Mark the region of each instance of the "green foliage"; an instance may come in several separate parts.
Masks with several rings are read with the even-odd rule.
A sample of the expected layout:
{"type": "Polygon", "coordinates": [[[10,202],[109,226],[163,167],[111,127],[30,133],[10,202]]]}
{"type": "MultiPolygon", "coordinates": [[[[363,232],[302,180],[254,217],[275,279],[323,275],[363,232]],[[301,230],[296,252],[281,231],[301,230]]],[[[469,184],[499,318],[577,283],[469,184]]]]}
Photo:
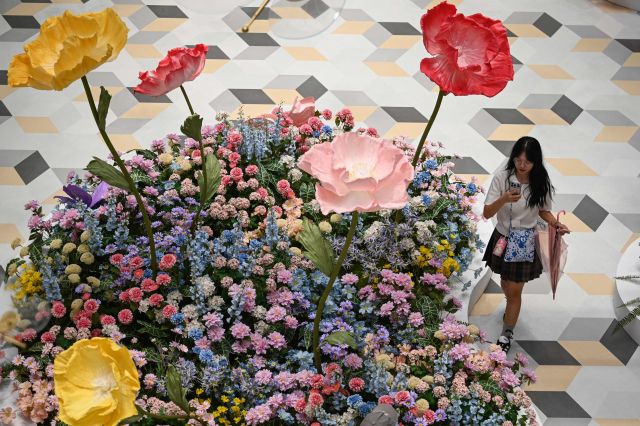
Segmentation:
{"type": "Polygon", "coordinates": [[[130,190],[126,179],[120,170],[103,160],[93,156],[94,159],[87,164],[86,170],[97,176],[110,185],[125,190],[130,190]]]}
{"type": "Polygon", "coordinates": [[[357,349],[357,344],[354,337],[353,333],[348,332],[344,331],[339,331],[332,333],[323,340],[323,342],[332,345],[340,345],[345,344],[355,350],[357,349]]]}
{"type": "Polygon", "coordinates": [[[201,133],[203,120],[201,116],[197,114],[193,114],[185,119],[183,124],[180,129],[182,133],[191,138],[197,141],[202,141],[202,135],[201,133]]]}
{"type": "Polygon", "coordinates": [[[166,386],[167,392],[171,401],[175,403],[179,407],[187,413],[190,413],[190,408],[186,396],[186,390],[182,387],[180,375],[173,365],[169,365],[167,369],[166,378],[166,386]]]}
{"type": "Polygon", "coordinates": [[[206,203],[214,196],[221,182],[221,169],[220,164],[217,158],[214,154],[210,154],[205,157],[204,167],[206,168],[207,182],[204,178],[204,173],[201,173],[198,177],[198,182],[201,192],[201,203],[206,203]]]}
{"type": "Polygon", "coordinates": [[[106,117],[108,113],[111,97],[108,91],[102,86],[99,88],[101,89],[97,111],[98,115],[97,119],[97,123],[100,130],[104,130],[106,127],[106,117]]]}
{"type": "Polygon", "coordinates": [[[303,222],[303,231],[298,235],[298,239],[305,248],[304,255],[316,265],[325,275],[330,276],[333,269],[335,256],[331,244],[322,236],[321,232],[316,224],[305,218],[303,222]]]}

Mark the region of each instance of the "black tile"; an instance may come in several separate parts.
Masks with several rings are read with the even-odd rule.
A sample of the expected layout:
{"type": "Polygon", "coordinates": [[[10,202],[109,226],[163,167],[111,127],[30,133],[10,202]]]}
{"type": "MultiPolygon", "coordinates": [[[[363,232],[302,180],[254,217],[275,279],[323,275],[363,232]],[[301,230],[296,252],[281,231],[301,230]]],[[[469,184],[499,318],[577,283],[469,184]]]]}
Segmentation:
{"type": "Polygon", "coordinates": [[[243,104],[272,104],[274,103],[272,99],[268,97],[264,91],[260,89],[230,89],[233,95],[243,104]]]}
{"type": "Polygon", "coordinates": [[[311,0],[301,7],[301,8],[314,18],[316,18],[326,12],[329,8],[329,6],[321,0],[311,0]]]}
{"type": "Polygon", "coordinates": [[[514,65],[522,65],[522,62],[520,61],[512,55],[511,54],[512,61],[514,65]]]}
{"type": "MultiPolygon", "coordinates": [[[[257,20],[280,19],[281,17],[270,8],[266,7],[258,16],[256,19],[257,20]]],[[[258,7],[240,7],[246,13],[248,17],[252,17],[255,12],[257,11],[258,7]]]]}
{"type": "Polygon", "coordinates": [[[393,35],[421,35],[421,32],[414,27],[410,23],[404,22],[381,22],[379,23],[393,35]]]}
{"type": "Polygon", "coordinates": [[[518,340],[518,343],[524,351],[540,365],[581,365],[577,360],[556,341],[526,341],[518,340]]]}
{"type": "Polygon", "coordinates": [[[280,46],[272,37],[265,33],[243,33],[241,32],[236,34],[241,37],[245,43],[246,43],[250,46],[280,46]]]}
{"type": "Polygon", "coordinates": [[[383,110],[397,122],[402,123],[423,123],[427,123],[428,119],[417,110],[413,107],[382,107],[383,110]]]}
{"type": "Polygon", "coordinates": [[[0,85],[8,85],[8,71],[6,70],[0,70],[0,85]]]}
{"type": "Polygon", "coordinates": [[[507,29],[507,37],[517,37],[517,35],[507,28],[506,31],[507,29]]]}
{"type": "Polygon", "coordinates": [[[51,3],[51,0],[21,0],[21,3],[51,3]]]}
{"type": "Polygon", "coordinates": [[[562,25],[561,23],[556,20],[546,13],[544,13],[532,24],[537,28],[551,38],[555,34],[562,25]]]}
{"type": "Polygon", "coordinates": [[[596,231],[608,215],[608,212],[587,195],[583,199],[573,211],[573,212],[577,217],[594,231],[596,231]]]}
{"type": "Polygon", "coordinates": [[[327,88],[319,81],[315,77],[311,76],[306,81],[296,88],[300,95],[304,97],[314,97],[317,101],[323,94],[327,92],[327,88]]]}
{"type": "Polygon", "coordinates": [[[28,157],[15,166],[15,170],[26,185],[31,182],[43,173],[49,169],[49,167],[39,152],[36,151],[28,157]]]}
{"type": "Polygon", "coordinates": [[[614,332],[617,322],[616,320],[612,320],[611,324],[601,339],[600,342],[624,364],[626,365],[629,361],[638,347],[638,345],[627,333],[624,329],[614,332]]]}
{"type": "Polygon", "coordinates": [[[208,51],[206,55],[207,60],[208,59],[229,59],[229,57],[217,46],[208,46],[208,51]]]}
{"type": "Polygon", "coordinates": [[[488,142],[492,145],[505,156],[509,157],[515,143],[515,141],[495,141],[489,140],[488,142]]]}
{"type": "Polygon", "coordinates": [[[13,116],[2,101],[0,101],[0,116],[5,116],[3,117],[9,116],[13,116]]]}
{"type": "Polygon", "coordinates": [[[568,393],[560,391],[527,391],[527,395],[529,395],[535,405],[543,412],[546,417],[553,418],[592,418],[568,393]]]}
{"type": "Polygon", "coordinates": [[[640,52],[640,39],[616,39],[618,42],[633,52],[640,52]]]}
{"type": "Polygon", "coordinates": [[[516,109],[487,108],[483,109],[496,119],[499,123],[504,124],[535,124],[516,109]]]}
{"type": "Polygon", "coordinates": [[[158,18],[189,18],[181,9],[176,6],[172,5],[146,5],[158,18]]]}
{"type": "Polygon", "coordinates": [[[33,16],[23,15],[3,15],[4,18],[10,26],[11,28],[34,29],[40,29],[40,24],[33,16]]]}
{"type": "Polygon", "coordinates": [[[471,157],[464,157],[460,158],[454,158],[450,160],[456,165],[453,168],[453,172],[457,174],[489,174],[478,162],[471,157]]]}
{"type": "Polygon", "coordinates": [[[572,124],[575,120],[583,111],[583,109],[563,94],[561,97],[551,109],[554,112],[559,116],[564,119],[567,123],[572,124]]]}
{"type": "Polygon", "coordinates": [[[153,96],[135,92],[133,87],[128,87],[128,89],[139,102],[146,103],[170,103],[172,102],[167,95],[153,96]]]}

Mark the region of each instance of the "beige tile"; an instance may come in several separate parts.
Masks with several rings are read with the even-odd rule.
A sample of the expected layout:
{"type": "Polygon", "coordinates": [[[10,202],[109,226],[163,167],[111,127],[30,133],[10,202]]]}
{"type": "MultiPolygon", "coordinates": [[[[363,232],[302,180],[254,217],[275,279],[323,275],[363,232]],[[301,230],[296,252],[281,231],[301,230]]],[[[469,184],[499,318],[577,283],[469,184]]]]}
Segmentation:
{"type": "Polygon", "coordinates": [[[393,77],[404,77],[408,75],[400,66],[394,63],[388,62],[365,62],[366,65],[375,73],[380,76],[393,77]]]}
{"type": "Polygon", "coordinates": [[[591,2],[604,12],[607,13],[631,14],[635,12],[625,7],[617,5],[612,3],[607,0],[593,0],[591,2]]]}
{"type": "Polygon", "coordinates": [[[304,9],[297,7],[273,7],[272,10],[279,16],[283,19],[313,19],[304,9]]]}
{"type": "Polygon", "coordinates": [[[14,117],[24,132],[29,133],[58,133],[58,130],[48,117],[26,117],[14,117]]]}
{"type": "Polygon", "coordinates": [[[516,141],[521,137],[529,134],[529,133],[534,127],[534,125],[522,124],[502,124],[489,136],[488,140],[509,141],[516,141]]]}
{"type": "Polygon", "coordinates": [[[591,295],[611,295],[614,288],[614,282],[612,278],[605,274],[589,273],[567,273],[568,276],[575,282],[586,292],[591,295]]]}
{"type": "Polygon", "coordinates": [[[529,64],[528,66],[541,77],[547,79],[573,80],[575,78],[562,68],[556,65],[529,64]]]}
{"type": "Polygon", "coordinates": [[[640,96],[640,81],[617,80],[613,80],[612,83],[616,84],[620,88],[629,94],[635,96],[640,96]]]}
{"type": "Polygon", "coordinates": [[[12,224],[0,224],[0,243],[9,244],[17,238],[23,238],[16,225],[12,224]]]}
{"type": "Polygon", "coordinates": [[[264,104],[245,104],[235,110],[231,113],[231,117],[236,118],[242,108],[243,113],[245,117],[257,117],[264,114],[270,113],[274,109],[275,104],[270,105],[264,104]]]}
{"type": "Polygon", "coordinates": [[[347,21],[342,24],[336,29],[334,30],[333,34],[346,34],[357,35],[362,34],[369,30],[374,24],[374,22],[366,21],[347,21]]]}
{"type": "Polygon", "coordinates": [[[546,38],[547,35],[531,24],[505,24],[505,28],[506,27],[519,37],[535,37],[546,38]]]}
{"type": "MultiPolygon", "coordinates": [[[[430,9],[434,7],[442,2],[441,0],[434,0],[428,5],[427,6],[425,9],[426,10],[430,9]]],[[[464,0],[449,0],[448,3],[456,5],[460,5],[463,1],[464,0]]]]}
{"type": "MultiPolygon", "coordinates": [[[[95,102],[98,102],[101,91],[100,87],[96,86],[92,86],[90,89],[95,102]]],[[[113,96],[120,92],[124,87],[113,86],[109,86],[104,88],[113,96]]],[[[86,94],[83,90],[82,92],[74,98],[74,101],[82,102],[86,102],[87,98],[86,94]]]]}
{"type": "Polygon", "coordinates": [[[121,118],[127,118],[150,119],[156,117],[160,113],[166,109],[170,104],[164,103],[139,103],[121,115],[121,118]]]}
{"type": "MultiPolygon", "coordinates": [[[[59,196],[68,196],[61,187],[61,188],[48,198],[43,200],[41,204],[51,205],[55,205],[60,201],[54,197],[59,196]]],[[[117,146],[116,149],[118,149],[117,146]]],[[[113,136],[112,139],[113,141],[113,136]]]]}
{"type": "Polygon", "coordinates": [[[528,109],[522,108],[517,110],[521,111],[520,112],[537,125],[568,125],[568,123],[550,109],[528,109]]]}
{"type": "Polygon", "coordinates": [[[127,17],[138,11],[139,9],[143,7],[143,5],[141,4],[113,4],[115,5],[111,6],[121,17],[127,17]]]}
{"type": "Polygon", "coordinates": [[[627,59],[623,65],[623,66],[628,67],[640,67],[640,52],[633,52],[627,59]]]}
{"type": "Polygon", "coordinates": [[[598,341],[558,341],[578,362],[584,366],[623,366],[624,364],[617,358],[603,345],[598,341]]]}
{"type": "Polygon", "coordinates": [[[568,366],[542,365],[535,369],[535,373],[538,379],[536,383],[524,386],[524,391],[566,391],[577,374],[580,370],[581,366],[568,366]]]}
{"type": "Polygon", "coordinates": [[[214,73],[223,66],[229,62],[229,60],[227,59],[208,59],[205,61],[205,65],[203,69],[203,73],[214,73]]]}
{"type": "Polygon", "coordinates": [[[567,225],[572,232],[593,232],[593,230],[583,222],[574,214],[570,212],[565,213],[567,214],[561,216],[561,222],[567,225]]]}
{"type": "Polygon", "coordinates": [[[153,45],[141,44],[127,44],[126,49],[131,56],[135,58],[162,58],[164,55],[156,49],[153,45]]]}
{"type": "Polygon", "coordinates": [[[607,142],[628,142],[629,140],[635,133],[638,128],[637,126],[605,126],[600,133],[596,136],[595,141],[600,142],[606,141],[607,142]]]}
{"type": "Polygon", "coordinates": [[[141,30],[144,31],[168,32],[172,31],[187,21],[187,19],[181,18],[159,18],[154,21],[150,23],[141,30]]]}
{"type": "Polygon", "coordinates": [[[24,186],[24,182],[13,167],[0,167],[0,185],[13,186],[24,186]]]}
{"type": "Polygon", "coordinates": [[[121,152],[125,152],[133,149],[137,149],[141,148],[141,145],[133,135],[126,135],[110,134],[109,136],[114,146],[117,150],[121,152]]]}
{"type": "Polygon", "coordinates": [[[601,52],[608,46],[612,39],[602,38],[583,38],[573,47],[572,52],[601,52]]]}
{"type": "Polygon", "coordinates": [[[48,6],[46,3],[20,3],[8,11],[3,14],[8,15],[31,15],[31,16],[36,14],[48,6]]]}
{"type": "Polygon", "coordinates": [[[640,233],[632,233],[627,241],[623,246],[620,251],[622,252],[620,253],[624,253],[630,245],[636,242],[640,237],[640,233]]]}
{"type": "Polygon", "coordinates": [[[285,47],[285,50],[295,59],[301,61],[325,61],[328,59],[323,55],[315,48],[311,47],[297,46],[299,47],[285,47]]]}
{"type": "Polygon", "coordinates": [[[391,139],[397,136],[404,136],[410,138],[416,138],[422,134],[427,123],[397,123],[383,136],[386,138],[391,139]]]}
{"type": "Polygon", "coordinates": [[[275,104],[279,104],[288,105],[293,104],[297,97],[298,101],[303,98],[296,90],[292,89],[263,89],[267,96],[273,100],[275,104]]]}
{"type": "Polygon", "coordinates": [[[471,311],[469,316],[484,316],[493,315],[504,299],[504,294],[494,294],[484,293],[478,300],[471,311]]]}
{"type": "Polygon", "coordinates": [[[417,43],[422,40],[422,36],[418,35],[394,35],[379,46],[380,48],[397,49],[409,49],[417,43]]]}
{"type": "Polygon", "coordinates": [[[595,419],[595,420],[599,426],[640,426],[640,420],[636,419],[595,419]]]}
{"type": "Polygon", "coordinates": [[[355,121],[365,122],[375,111],[378,108],[375,106],[348,106],[354,116],[355,121]]]}
{"type": "Polygon", "coordinates": [[[562,175],[567,176],[597,176],[597,173],[580,160],[579,159],[563,158],[547,158],[547,161],[557,169],[562,175]]]}
{"type": "MultiPolygon", "coordinates": [[[[256,20],[252,23],[250,27],[249,32],[256,33],[265,33],[270,31],[272,26],[279,20],[268,19],[260,20],[256,20]]],[[[247,18],[247,21],[240,26],[240,27],[235,30],[240,33],[242,26],[243,26],[250,21],[250,18],[247,18]]]]}
{"type": "Polygon", "coordinates": [[[0,99],[3,99],[17,89],[11,87],[7,85],[0,85],[0,99]]]}

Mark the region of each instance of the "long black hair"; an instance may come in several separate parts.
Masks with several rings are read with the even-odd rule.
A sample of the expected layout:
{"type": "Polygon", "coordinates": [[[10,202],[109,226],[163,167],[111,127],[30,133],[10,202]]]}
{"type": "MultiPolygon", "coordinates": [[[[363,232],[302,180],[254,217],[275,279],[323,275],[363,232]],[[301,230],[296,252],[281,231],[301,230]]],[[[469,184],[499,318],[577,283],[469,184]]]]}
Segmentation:
{"type": "Polygon", "coordinates": [[[547,199],[551,200],[555,191],[543,162],[543,156],[541,146],[537,139],[529,136],[523,136],[515,144],[512,149],[506,168],[509,172],[507,179],[508,180],[510,176],[515,174],[515,159],[524,152],[526,157],[529,162],[534,164],[529,176],[529,192],[527,201],[527,205],[531,208],[536,206],[543,207],[547,199]]]}

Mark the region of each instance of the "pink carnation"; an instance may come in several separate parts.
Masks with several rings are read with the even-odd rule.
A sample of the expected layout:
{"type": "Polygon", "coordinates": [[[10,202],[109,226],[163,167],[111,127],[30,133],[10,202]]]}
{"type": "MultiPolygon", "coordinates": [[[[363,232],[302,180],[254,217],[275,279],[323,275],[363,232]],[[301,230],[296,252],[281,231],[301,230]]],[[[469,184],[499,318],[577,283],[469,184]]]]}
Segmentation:
{"type": "Polygon", "coordinates": [[[118,314],[118,320],[123,324],[130,324],[133,320],[133,313],[128,309],[122,309],[118,314]]]}
{"type": "Polygon", "coordinates": [[[63,303],[62,303],[58,301],[54,301],[52,305],[51,313],[55,318],[59,318],[63,317],[66,313],[66,308],[63,303]]]}
{"type": "Polygon", "coordinates": [[[357,377],[350,379],[348,384],[350,389],[354,392],[359,392],[363,390],[364,388],[365,383],[363,379],[358,377],[357,377]]]}
{"type": "Polygon", "coordinates": [[[177,258],[174,254],[165,254],[161,259],[159,267],[163,270],[167,270],[172,268],[176,262],[177,258]]]}

